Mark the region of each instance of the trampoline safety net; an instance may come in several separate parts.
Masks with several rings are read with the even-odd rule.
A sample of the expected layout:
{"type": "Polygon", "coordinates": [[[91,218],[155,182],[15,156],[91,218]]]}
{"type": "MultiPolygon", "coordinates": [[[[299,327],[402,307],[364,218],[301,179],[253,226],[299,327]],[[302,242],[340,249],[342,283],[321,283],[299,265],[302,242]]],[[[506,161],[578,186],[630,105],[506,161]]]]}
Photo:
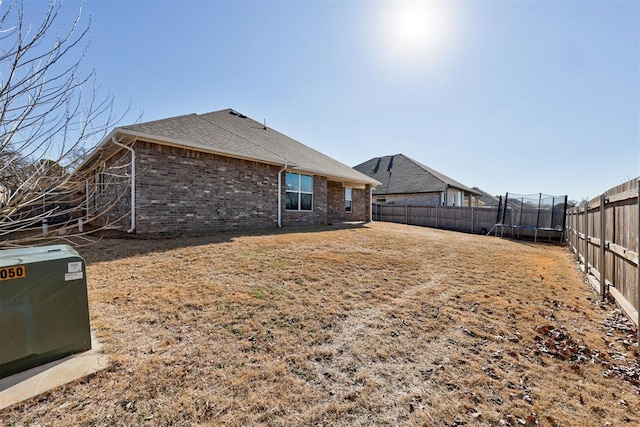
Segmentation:
{"type": "Polygon", "coordinates": [[[535,234],[531,237],[537,238],[538,231],[557,232],[563,232],[565,227],[565,214],[567,202],[567,195],[550,195],[539,193],[526,195],[511,193],[507,193],[502,201],[498,214],[496,225],[503,229],[505,227],[517,230],[519,235],[521,230],[533,230],[535,234]]]}

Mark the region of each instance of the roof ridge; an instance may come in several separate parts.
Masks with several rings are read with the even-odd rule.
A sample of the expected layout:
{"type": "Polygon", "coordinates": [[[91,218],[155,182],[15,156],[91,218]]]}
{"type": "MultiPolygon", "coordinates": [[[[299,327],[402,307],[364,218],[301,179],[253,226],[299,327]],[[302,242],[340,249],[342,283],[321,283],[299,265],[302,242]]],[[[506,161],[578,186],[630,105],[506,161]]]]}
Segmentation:
{"type": "Polygon", "coordinates": [[[256,147],[264,150],[283,160],[285,164],[290,162],[289,159],[282,157],[281,155],[266,147],[258,144],[255,142],[215,122],[204,117],[203,116],[207,114],[222,113],[226,111],[238,113],[239,117],[241,117],[246,120],[247,119],[251,120],[256,123],[260,123],[251,118],[231,108],[221,110],[203,114],[204,115],[196,114],[197,117],[203,120],[212,125],[222,129],[240,138],[256,147]]]}
{"type": "Polygon", "coordinates": [[[149,121],[131,124],[130,125],[120,126],[117,128],[130,128],[135,126],[152,124],[162,122],[178,119],[191,116],[198,116],[198,114],[194,113],[187,113],[189,114],[185,114],[177,116],[170,117],[162,119],[151,120],[149,121]]]}
{"type": "MultiPolygon", "coordinates": [[[[311,150],[316,153],[327,158],[327,159],[332,161],[336,163],[351,169],[353,169],[353,168],[347,165],[332,157],[327,155],[316,149],[308,145],[304,144],[296,139],[284,134],[273,128],[267,127],[269,130],[274,132],[278,134],[299,144],[304,145],[307,149],[311,150]]],[[[257,123],[264,126],[265,125],[258,123],[260,122],[255,122],[257,123]]]]}
{"type": "MultiPolygon", "coordinates": [[[[282,137],[304,146],[308,149],[319,155],[324,157],[329,160],[347,168],[352,169],[351,167],[305,144],[271,127],[267,127],[267,131],[275,133],[282,137]]],[[[235,132],[204,118],[207,122],[212,123],[229,132],[251,143],[256,146],[265,150],[288,162],[290,166],[296,166],[294,161],[290,161],[290,159],[285,158],[265,146],[260,145],[248,139],[243,137],[235,132]]],[[[262,127],[265,127],[265,125],[248,116],[245,115],[234,109],[231,108],[223,110],[216,111],[209,113],[204,113],[206,114],[221,113],[227,111],[232,111],[236,113],[245,120],[250,120],[254,123],[262,127]]]]}
{"type": "Polygon", "coordinates": [[[448,184],[452,184],[456,186],[460,186],[462,190],[463,189],[474,191],[473,189],[451,178],[446,175],[431,168],[415,160],[410,157],[403,154],[398,154],[404,157],[427,172],[431,174],[435,177],[443,181],[448,184]]]}

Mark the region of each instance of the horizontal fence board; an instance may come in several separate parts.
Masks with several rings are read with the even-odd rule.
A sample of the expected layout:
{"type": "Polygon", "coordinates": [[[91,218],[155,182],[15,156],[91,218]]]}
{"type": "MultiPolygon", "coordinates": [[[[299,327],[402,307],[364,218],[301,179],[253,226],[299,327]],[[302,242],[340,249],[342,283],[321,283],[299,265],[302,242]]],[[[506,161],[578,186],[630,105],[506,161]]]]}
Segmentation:
{"type": "Polygon", "coordinates": [[[633,190],[629,190],[622,193],[612,195],[608,196],[608,199],[609,203],[614,203],[619,201],[623,201],[631,199],[636,199],[638,196],[637,191],[633,190]]]}
{"type": "Polygon", "coordinates": [[[638,255],[634,252],[627,249],[617,244],[608,242],[609,249],[614,253],[624,258],[637,265],[638,263],[638,255]]]}
{"type": "Polygon", "coordinates": [[[638,180],[634,179],[613,188],[599,197],[569,209],[566,214],[567,233],[566,240],[579,262],[588,267],[584,270],[592,277],[588,280],[597,282],[600,290],[600,283],[610,284],[609,291],[618,303],[636,324],[640,323],[637,314],[640,303],[639,297],[638,268],[640,249],[638,239],[639,216],[638,207],[638,180]]]}
{"type": "Polygon", "coordinates": [[[635,307],[615,288],[610,288],[610,292],[618,304],[627,315],[630,319],[638,319],[638,313],[635,307]]]}

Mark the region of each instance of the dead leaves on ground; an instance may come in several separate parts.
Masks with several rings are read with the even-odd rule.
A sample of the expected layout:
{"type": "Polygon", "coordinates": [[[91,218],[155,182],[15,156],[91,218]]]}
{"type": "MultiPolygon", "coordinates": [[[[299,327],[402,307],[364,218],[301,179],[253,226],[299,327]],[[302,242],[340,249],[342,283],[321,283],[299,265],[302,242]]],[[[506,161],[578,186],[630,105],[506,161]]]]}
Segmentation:
{"type": "Polygon", "coordinates": [[[536,345],[541,354],[556,358],[570,363],[573,369],[580,369],[576,366],[582,363],[600,364],[604,368],[603,375],[607,377],[612,375],[616,375],[638,388],[640,394],[640,356],[622,352],[615,349],[611,339],[614,335],[613,331],[623,334],[614,340],[620,342],[628,349],[633,345],[633,338],[637,332],[628,318],[623,315],[619,309],[614,309],[612,313],[603,323],[607,330],[607,337],[603,336],[603,340],[608,346],[608,350],[604,353],[580,343],[573,338],[567,331],[552,325],[546,325],[535,328],[537,334],[535,338],[536,345]]]}

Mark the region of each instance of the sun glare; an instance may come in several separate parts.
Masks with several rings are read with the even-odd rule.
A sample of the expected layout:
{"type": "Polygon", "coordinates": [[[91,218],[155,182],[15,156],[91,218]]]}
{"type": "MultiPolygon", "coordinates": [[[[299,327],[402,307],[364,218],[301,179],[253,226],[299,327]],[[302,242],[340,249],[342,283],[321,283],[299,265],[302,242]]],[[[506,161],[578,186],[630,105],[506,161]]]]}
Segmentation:
{"type": "Polygon", "coordinates": [[[397,1],[389,3],[389,7],[385,12],[384,21],[386,25],[382,29],[387,49],[395,59],[428,59],[437,54],[439,50],[445,48],[450,35],[450,23],[445,2],[423,1],[397,1]]]}

